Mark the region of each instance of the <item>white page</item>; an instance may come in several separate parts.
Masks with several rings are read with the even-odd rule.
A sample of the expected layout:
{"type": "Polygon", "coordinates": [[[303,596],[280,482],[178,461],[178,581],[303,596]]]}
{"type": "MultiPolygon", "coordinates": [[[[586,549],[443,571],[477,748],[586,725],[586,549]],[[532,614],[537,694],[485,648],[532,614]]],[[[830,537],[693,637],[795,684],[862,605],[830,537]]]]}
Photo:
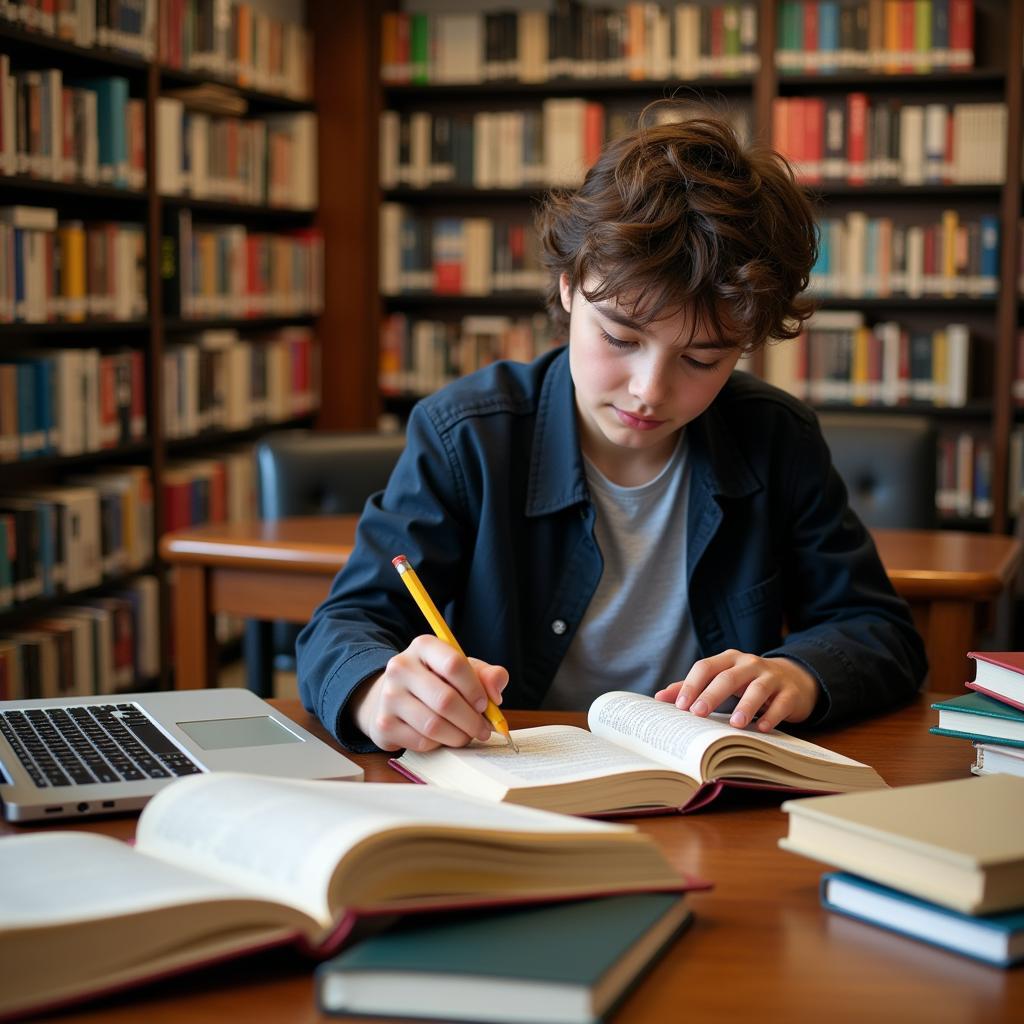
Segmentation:
{"type": "Polygon", "coordinates": [[[331,918],[325,895],[333,870],[344,853],[363,840],[387,830],[411,825],[471,831],[558,833],[633,832],[633,828],[574,819],[528,808],[503,806],[426,787],[385,784],[286,780],[231,773],[215,773],[186,777],[165,788],[147,805],[139,821],[137,847],[215,877],[234,881],[277,900],[301,908],[327,926],[331,918]]]}
{"type": "Polygon", "coordinates": [[[650,697],[631,693],[614,691],[602,695],[593,702],[587,718],[591,731],[631,750],[645,755],[696,779],[700,779],[700,766],[703,756],[712,743],[723,737],[746,741],[753,745],[786,750],[799,755],[838,764],[859,765],[859,762],[804,740],[775,730],[765,733],[758,732],[753,723],[742,731],[728,724],[728,716],[715,714],[704,719],[650,697]]]}
{"type": "Polygon", "coordinates": [[[134,851],[130,845],[106,836],[80,832],[56,832],[7,837],[0,841],[0,928],[7,929],[100,919],[194,902],[228,898],[244,898],[250,895],[237,885],[207,877],[134,851]]]}
{"type": "Polygon", "coordinates": [[[476,741],[463,748],[443,748],[423,754],[404,754],[402,760],[415,770],[421,762],[426,770],[436,758],[444,758],[449,772],[454,764],[458,772],[465,764],[505,789],[595,779],[634,771],[657,769],[660,765],[577,727],[569,726],[544,726],[513,731],[513,736],[519,749],[518,755],[499,734],[494,734],[486,741],[476,741]]]}

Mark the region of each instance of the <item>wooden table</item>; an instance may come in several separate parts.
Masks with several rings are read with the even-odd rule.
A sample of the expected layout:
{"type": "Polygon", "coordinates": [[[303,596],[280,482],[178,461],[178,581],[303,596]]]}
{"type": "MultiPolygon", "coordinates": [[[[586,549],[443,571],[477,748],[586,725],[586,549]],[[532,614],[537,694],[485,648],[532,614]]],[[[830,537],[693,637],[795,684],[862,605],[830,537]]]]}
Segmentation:
{"type": "MultiPolygon", "coordinates": [[[[825,866],[778,849],[776,842],[788,829],[776,794],[734,795],[696,815],[636,819],[639,827],[653,836],[678,868],[712,880],[714,890],[690,895],[696,919],[617,1012],[613,1024],[671,1024],[676,1021],[853,1022],[881,1021],[978,1022],[1020,1021],[1024,1000],[1024,969],[1004,971],[821,910],[816,887],[825,866]]],[[[313,1004],[312,964],[293,953],[277,951],[184,976],[97,1003],[61,1018],[90,1024],[244,1022],[248,1024],[305,1024],[322,1019],[313,1004]]],[[[891,785],[904,785],[966,776],[973,752],[968,742],[928,735],[937,714],[928,707],[931,696],[876,720],[817,737],[831,748],[874,765],[891,785]]],[[[582,723],[582,714],[510,712],[514,728],[550,722],[582,723]]],[[[403,783],[385,764],[385,755],[353,755],[365,767],[367,781],[403,783]]],[[[129,838],[134,832],[132,817],[75,826],[129,838]]],[[[327,735],[296,701],[274,701],[284,712],[322,737],[327,735]]],[[[24,832],[24,827],[0,825],[0,833],[24,832]]]]}
{"type": "MultiPolygon", "coordinates": [[[[214,613],[227,612],[250,618],[306,622],[353,549],[357,516],[299,517],[277,521],[207,525],[166,534],[160,542],[161,555],[178,570],[174,604],[176,685],[182,688],[200,688],[216,684],[216,644],[212,631],[214,613]]],[[[972,669],[964,655],[975,646],[979,619],[1014,578],[1021,561],[1022,545],[1014,538],[965,532],[873,530],[880,556],[897,591],[909,602],[931,662],[930,688],[946,693],[959,692],[972,669]]]]}

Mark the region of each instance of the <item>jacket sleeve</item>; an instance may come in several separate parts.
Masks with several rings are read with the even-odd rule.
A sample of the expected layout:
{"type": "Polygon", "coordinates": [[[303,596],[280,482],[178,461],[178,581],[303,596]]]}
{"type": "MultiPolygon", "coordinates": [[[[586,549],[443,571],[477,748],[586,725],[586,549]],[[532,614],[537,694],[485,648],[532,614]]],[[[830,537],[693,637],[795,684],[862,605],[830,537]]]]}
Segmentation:
{"type": "Polygon", "coordinates": [[[894,591],[868,531],[848,505],[846,488],[832,465],[830,454],[816,420],[800,419],[799,451],[789,462],[788,538],[784,596],[788,632],[781,646],[764,655],[792,658],[817,677],[824,691],[807,725],[829,725],[882,711],[911,699],[919,690],[928,668],[924,645],[913,624],[908,606],[894,591]]]}
{"type": "Polygon", "coordinates": [[[419,405],[409,419],[406,446],[384,491],[370,497],[360,518],[353,554],[333,582],[329,594],[300,633],[296,645],[299,694],[304,705],[351,751],[368,752],[378,749],[342,714],[348,701],[361,682],[383,671],[391,657],[429,629],[391,562],[399,553],[407,556],[442,612],[458,589],[466,531],[461,510],[463,486],[454,454],[419,405]]]}

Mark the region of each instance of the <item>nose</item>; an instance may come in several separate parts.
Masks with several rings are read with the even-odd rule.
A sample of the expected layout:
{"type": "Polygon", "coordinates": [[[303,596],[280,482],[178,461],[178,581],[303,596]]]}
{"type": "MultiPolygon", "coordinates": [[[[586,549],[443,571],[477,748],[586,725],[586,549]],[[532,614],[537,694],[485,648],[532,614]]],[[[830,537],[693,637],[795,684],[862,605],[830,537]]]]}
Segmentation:
{"type": "Polygon", "coordinates": [[[666,399],[670,390],[669,377],[666,367],[662,365],[661,360],[652,359],[645,361],[636,371],[631,379],[630,390],[631,396],[646,407],[655,408],[663,403],[666,399]]]}

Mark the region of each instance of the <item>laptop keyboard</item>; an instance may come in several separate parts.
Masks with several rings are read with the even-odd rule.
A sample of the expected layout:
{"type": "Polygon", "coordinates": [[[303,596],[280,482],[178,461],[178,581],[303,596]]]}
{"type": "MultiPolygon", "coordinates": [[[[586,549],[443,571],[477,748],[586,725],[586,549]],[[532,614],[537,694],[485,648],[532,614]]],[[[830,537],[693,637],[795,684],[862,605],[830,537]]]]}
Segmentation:
{"type": "Polygon", "coordinates": [[[149,778],[166,778],[197,773],[202,770],[160,730],[136,704],[120,703],[1,711],[0,732],[12,747],[29,775],[38,787],[58,787],[71,785],[143,780],[149,778]]]}

